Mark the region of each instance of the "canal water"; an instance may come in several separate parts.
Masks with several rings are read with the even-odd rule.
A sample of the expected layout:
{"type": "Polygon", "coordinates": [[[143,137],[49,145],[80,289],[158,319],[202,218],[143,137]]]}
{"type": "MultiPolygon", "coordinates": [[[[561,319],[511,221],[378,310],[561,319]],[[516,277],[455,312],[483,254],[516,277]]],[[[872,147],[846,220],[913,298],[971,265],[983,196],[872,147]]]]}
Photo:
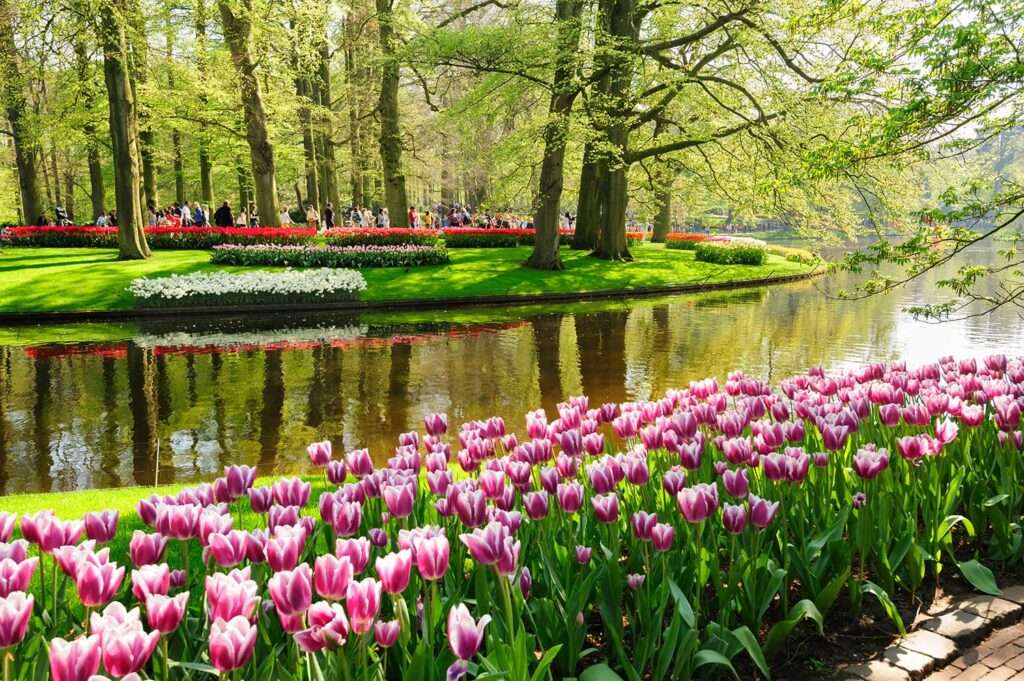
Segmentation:
{"type": "MultiPolygon", "coordinates": [[[[551,410],[567,396],[586,393],[592,402],[651,399],[692,380],[742,369],[747,375],[774,381],[817,364],[832,369],[901,357],[913,365],[949,354],[979,356],[992,352],[1024,354],[1024,323],[1016,309],[939,325],[914,319],[905,307],[943,299],[935,284],[941,274],[932,274],[891,294],[850,303],[827,295],[849,282],[825,278],[782,286],[666,298],[553,306],[407,313],[269,315],[259,318],[196,319],[125,324],[0,328],[0,494],[193,481],[213,478],[228,463],[256,464],[262,474],[300,470],[306,466],[305,444],[326,437],[340,450],[367,447],[378,461],[391,455],[398,433],[421,427],[424,414],[446,412],[452,424],[497,414],[506,418],[511,431],[521,427],[525,411],[539,407],[551,410]]],[[[984,263],[995,257],[994,245],[973,250],[971,260],[984,263]]]]}

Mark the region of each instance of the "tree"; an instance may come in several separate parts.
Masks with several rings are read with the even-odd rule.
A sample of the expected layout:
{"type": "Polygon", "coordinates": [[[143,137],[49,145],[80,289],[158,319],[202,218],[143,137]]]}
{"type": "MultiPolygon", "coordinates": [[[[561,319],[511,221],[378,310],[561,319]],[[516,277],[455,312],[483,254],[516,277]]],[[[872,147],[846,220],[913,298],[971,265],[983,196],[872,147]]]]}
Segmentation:
{"type": "Polygon", "coordinates": [[[25,94],[24,69],[15,42],[15,24],[18,14],[13,0],[1,0],[0,5],[0,74],[4,109],[10,125],[14,146],[21,202],[22,222],[31,225],[43,212],[38,186],[36,139],[25,94]]]}
{"type": "Polygon", "coordinates": [[[137,114],[134,89],[131,85],[129,71],[129,50],[124,21],[128,8],[123,0],[104,0],[100,6],[100,33],[104,57],[104,73],[108,98],[109,124],[114,161],[115,189],[119,237],[119,256],[123,259],[145,259],[151,255],[145,236],[140,191],[141,187],[137,114]]]}
{"type": "Polygon", "coordinates": [[[407,225],[408,203],[405,179],[402,167],[402,147],[400,117],[398,98],[400,65],[395,50],[394,0],[375,0],[376,4],[380,46],[382,54],[380,89],[377,111],[380,121],[379,147],[383,170],[386,203],[393,227],[407,225]]]}
{"type": "Polygon", "coordinates": [[[249,146],[252,171],[254,182],[256,205],[262,224],[273,226],[280,226],[273,145],[269,136],[260,83],[256,73],[256,64],[252,56],[251,43],[253,8],[251,0],[217,0],[224,30],[225,39],[229,47],[237,75],[244,115],[247,141],[249,146]]]}

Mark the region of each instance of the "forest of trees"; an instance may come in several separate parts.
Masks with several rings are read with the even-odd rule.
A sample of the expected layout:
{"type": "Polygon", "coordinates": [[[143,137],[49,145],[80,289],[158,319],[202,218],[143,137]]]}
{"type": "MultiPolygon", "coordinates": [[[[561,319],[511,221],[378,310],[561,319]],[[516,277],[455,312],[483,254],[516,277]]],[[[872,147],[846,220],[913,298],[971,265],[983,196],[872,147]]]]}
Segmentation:
{"type": "Polygon", "coordinates": [[[930,1],[738,0],[469,0],[420,2],[385,0],[0,0],[0,87],[7,124],[3,141],[10,172],[0,179],[0,221],[31,223],[61,204],[79,225],[117,208],[123,258],[148,256],[142,229],[146,206],[194,201],[256,206],[262,224],[276,225],[281,205],[388,206],[393,225],[402,225],[409,205],[466,204],[488,210],[516,210],[533,215],[539,237],[529,264],[540,269],[560,269],[558,218],[567,209],[578,214],[572,245],[613,261],[631,258],[624,233],[628,212],[652,220],[659,241],[672,225],[714,209],[780,219],[799,230],[846,231],[881,218],[896,223],[943,192],[943,144],[959,145],[962,154],[1020,123],[1020,3],[930,1]]]}

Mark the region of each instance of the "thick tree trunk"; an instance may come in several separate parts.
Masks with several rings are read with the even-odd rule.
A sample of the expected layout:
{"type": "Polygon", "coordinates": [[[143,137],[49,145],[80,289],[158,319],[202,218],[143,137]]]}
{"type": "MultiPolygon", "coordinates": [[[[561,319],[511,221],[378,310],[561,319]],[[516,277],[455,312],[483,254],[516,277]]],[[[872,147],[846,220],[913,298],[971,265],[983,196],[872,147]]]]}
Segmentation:
{"type": "Polygon", "coordinates": [[[602,198],[599,192],[599,188],[601,184],[601,169],[597,157],[597,152],[592,143],[588,142],[584,148],[583,162],[580,179],[575,231],[571,248],[578,250],[593,250],[597,243],[597,237],[601,221],[602,198]]]}
{"type": "Polygon", "coordinates": [[[26,70],[21,67],[14,39],[15,9],[11,0],[1,0],[0,5],[0,72],[4,109],[10,125],[14,147],[23,222],[33,225],[43,211],[42,200],[39,192],[36,148],[37,144],[32,133],[32,126],[27,119],[29,113],[23,79],[26,70]]]}
{"type": "Polygon", "coordinates": [[[246,126],[246,137],[249,145],[257,208],[262,225],[275,226],[280,225],[273,146],[270,141],[259,81],[256,76],[256,66],[251,49],[251,0],[243,0],[239,4],[239,11],[237,15],[227,0],[217,0],[224,27],[225,39],[230,49],[238,77],[246,126]]]}
{"type": "Polygon", "coordinates": [[[186,204],[185,190],[184,163],[182,153],[181,132],[176,128],[172,130],[172,145],[174,157],[173,164],[174,169],[176,202],[180,205],[186,204]]]}
{"type": "Polygon", "coordinates": [[[564,180],[564,159],[572,105],[576,95],[576,85],[574,81],[574,64],[579,41],[582,0],[557,0],[555,8],[555,17],[558,24],[558,60],[553,77],[548,119],[544,133],[545,146],[538,188],[538,199],[534,213],[534,224],[536,232],[534,249],[526,264],[537,269],[550,270],[564,269],[559,253],[561,201],[564,180]]]}
{"type": "MultiPolygon", "coordinates": [[[[207,102],[206,87],[206,79],[208,66],[207,47],[207,16],[205,0],[195,0],[195,51],[197,66],[200,77],[200,85],[199,100],[201,110],[205,111],[207,102]]],[[[200,176],[200,190],[202,202],[208,206],[213,204],[212,177],[212,166],[209,151],[209,143],[206,123],[202,122],[199,127],[199,133],[197,137],[198,157],[200,176]]]]}
{"type": "MultiPolygon", "coordinates": [[[[96,126],[91,120],[82,127],[86,140],[87,162],[89,171],[91,212],[93,221],[106,211],[105,196],[99,143],[96,126]]],[[[96,91],[90,62],[85,43],[80,35],[75,37],[75,47],[77,75],[80,80],[85,107],[91,112],[96,98],[96,91]]]]}
{"type": "Polygon", "coordinates": [[[75,224],[75,207],[74,186],[75,174],[74,169],[69,160],[67,167],[65,168],[63,177],[64,181],[64,192],[65,204],[64,206],[71,224],[75,224]]]}
{"type": "Polygon", "coordinates": [[[321,153],[318,158],[321,193],[321,202],[330,202],[336,211],[339,207],[340,198],[337,179],[333,121],[332,95],[330,71],[330,53],[326,34],[320,47],[319,54],[316,91],[319,97],[321,119],[319,124],[321,153]]]}
{"type": "Polygon", "coordinates": [[[252,200],[252,197],[249,190],[249,178],[242,157],[238,156],[236,159],[236,176],[238,185],[239,199],[238,210],[235,211],[236,217],[238,212],[244,210],[248,212],[249,206],[252,200]]]}
{"type": "Polygon", "coordinates": [[[127,27],[128,45],[130,50],[129,69],[135,102],[138,125],[137,141],[142,167],[142,188],[146,205],[159,207],[155,153],[155,132],[152,128],[148,111],[141,102],[140,91],[146,83],[149,76],[147,32],[145,16],[140,0],[126,0],[124,4],[125,12],[124,16],[130,22],[127,27]]]}
{"type": "Polygon", "coordinates": [[[137,118],[134,92],[129,80],[128,59],[128,43],[122,18],[126,8],[121,0],[100,3],[100,35],[103,42],[105,80],[108,98],[109,124],[113,152],[120,259],[142,259],[151,256],[145,238],[142,206],[140,198],[141,172],[139,159],[137,118]]]}
{"type": "Polygon", "coordinates": [[[383,172],[385,198],[392,226],[398,227],[407,226],[408,204],[404,175],[402,170],[400,116],[398,99],[399,79],[399,65],[394,47],[393,0],[376,0],[380,42],[383,58],[381,69],[381,89],[378,106],[381,127],[379,141],[383,172]]]}
{"type": "Polygon", "coordinates": [[[63,206],[64,202],[59,171],[55,144],[51,141],[49,152],[49,162],[50,174],[53,181],[55,206],[63,206]]]}
{"type": "MultiPolygon", "coordinates": [[[[303,143],[306,192],[306,201],[313,205],[319,205],[319,186],[316,151],[311,123],[311,114],[309,105],[310,97],[310,87],[307,77],[301,74],[296,77],[296,93],[299,98],[300,104],[298,111],[303,143]]],[[[296,61],[296,70],[300,68],[296,61]]]]}
{"type": "Polygon", "coordinates": [[[667,235],[671,232],[672,224],[672,194],[671,187],[663,186],[656,191],[656,198],[659,206],[659,210],[654,223],[652,238],[652,243],[661,243],[665,242],[667,235]]]}
{"type": "Polygon", "coordinates": [[[357,82],[356,54],[357,46],[356,31],[354,17],[350,16],[344,23],[346,92],[348,99],[349,131],[351,204],[358,207],[365,205],[366,198],[363,192],[364,159],[360,144],[361,139],[360,124],[359,88],[357,82]]]}

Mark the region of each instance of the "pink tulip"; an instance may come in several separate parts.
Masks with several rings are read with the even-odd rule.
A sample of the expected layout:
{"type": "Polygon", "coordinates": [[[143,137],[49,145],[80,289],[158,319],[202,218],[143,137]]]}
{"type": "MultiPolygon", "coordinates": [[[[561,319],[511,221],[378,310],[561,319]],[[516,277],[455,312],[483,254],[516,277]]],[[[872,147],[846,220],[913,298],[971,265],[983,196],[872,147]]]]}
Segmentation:
{"type": "Polygon", "coordinates": [[[273,503],[273,490],[269,487],[254,487],[249,489],[247,493],[250,501],[250,506],[254,513],[261,514],[267,512],[273,503]]]}
{"type": "Polygon", "coordinates": [[[528,600],[532,591],[533,579],[528,567],[524,566],[520,573],[519,585],[520,591],[525,601],[528,600]]]}
{"type": "Polygon", "coordinates": [[[92,540],[103,543],[111,541],[116,534],[119,516],[118,511],[114,510],[99,511],[101,512],[86,513],[84,517],[84,524],[86,535],[92,540]]]}
{"type": "Polygon", "coordinates": [[[49,658],[52,681],[88,681],[90,677],[97,673],[100,665],[102,653],[99,636],[93,635],[86,637],[82,637],[70,642],[57,638],[51,642],[49,658]]]}
{"type": "Polygon", "coordinates": [[[778,510],[779,506],[779,502],[770,502],[755,495],[749,495],[750,513],[750,521],[758,528],[766,528],[771,522],[778,510]]]}
{"type": "Polygon", "coordinates": [[[6,597],[15,592],[27,592],[33,575],[39,563],[39,557],[32,557],[18,562],[6,557],[0,561],[0,597],[6,597]]]}
{"type": "Polygon", "coordinates": [[[548,492],[529,492],[523,495],[522,499],[523,505],[530,519],[535,520],[540,520],[547,516],[549,507],[548,500],[548,492]]]}
{"type": "Polygon", "coordinates": [[[128,626],[135,628],[141,628],[139,607],[129,611],[121,602],[115,601],[109,604],[100,612],[91,612],[89,624],[89,633],[102,637],[105,631],[128,626]]]}
{"type": "Polygon", "coordinates": [[[332,456],[332,446],[330,441],[311,443],[307,448],[307,453],[311,462],[316,466],[321,467],[326,467],[331,460],[332,456]]]}
{"type": "Polygon", "coordinates": [[[99,552],[95,551],[96,541],[89,540],[78,545],[68,545],[56,548],[51,554],[63,572],[74,581],[76,577],[78,564],[82,559],[90,559],[98,563],[104,563],[109,562],[109,548],[103,549],[99,552]]]}
{"type": "Polygon", "coordinates": [[[19,539],[12,542],[0,542],[0,560],[6,559],[10,559],[16,562],[22,562],[27,558],[29,545],[27,541],[23,539],[19,539]]]}
{"type": "Polygon", "coordinates": [[[230,496],[234,500],[246,494],[248,490],[252,488],[256,474],[256,469],[250,466],[244,465],[231,465],[224,468],[224,476],[230,496]]]}
{"type": "Polygon", "coordinates": [[[335,485],[343,484],[347,475],[347,470],[345,462],[340,460],[332,460],[327,463],[326,468],[326,475],[329,482],[335,485]]]}
{"type": "Polygon", "coordinates": [[[214,533],[208,536],[208,549],[214,560],[222,567],[231,568],[241,563],[247,556],[247,550],[252,538],[248,533],[237,530],[231,530],[226,533],[214,533]]]}
{"type": "Polygon", "coordinates": [[[603,495],[596,495],[591,498],[592,505],[595,516],[599,522],[607,524],[613,523],[619,518],[619,501],[615,492],[603,495]]]}
{"type": "Polygon", "coordinates": [[[157,510],[156,527],[161,534],[167,537],[179,540],[186,540],[197,536],[199,520],[202,509],[199,505],[189,503],[180,505],[161,505],[157,510]]]}
{"type": "Polygon", "coordinates": [[[12,537],[17,518],[16,514],[0,511],[0,542],[4,543],[9,542],[12,537]]]}
{"type": "Polygon", "coordinates": [[[632,515],[630,520],[632,528],[636,537],[643,541],[650,541],[652,538],[652,532],[654,527],[657,523],[657,515],[654,513],[648,513],[644,511],[638,511],[632,515]]]}
{"type": "Polygon", "coordinates": [[[205,588],[208,616],[211,621],[219,619],[229,620],[237,616],[248,618],[252,616],[259,601],[257,583],[249,579],[237,579],[228,574],[220,573],[215,573],[206,577],[205,588]]]}
{"type": "Polygon", "coordinates": [[[345,597],[348,586],[353,576],[353,566],[348,556],[338,557],[330,554],[326,554],[316,558],[314,568],[314,585],[317,593],[323,598],[330,600],[341,600],[345,597]]]}
{"type": "Polygon", "coordinates": [[[309,608],[312,598],[312,572],[307,564],[302,564],[293,570],[285,570],[277,572],[271,577],[268,583],[268,590],[275,606],[280,613],[288,615],[297,615],[309,608]]]}
{"type": "Polygon", "coordinates": [[[222,619],[215,620],[211,627],[209,637],[209,650],[211,663],[222,673],[230,672],[244,667],[252,656],[258,632],[257,627],[246,618],[239,616],[226,621],[222,619]]]}
{"type": "Polygon", "coordinates": [[[153,631],[147,634],[140,627],[124,626],[119,628],[106,630],[101,636],[101,644],[103,665],[110,674],[116,677],[121,677],[137,672],[143,668],[151,656],[160,638],[160,631],[153,631]]]}
{"type": "Polygon", "coordinates": [[[429,414],[424,417],[424,425],[427,433],[433,436],[439,436],[446,433],[448,426],[448,420],[446,414],[429,414]]]}
{"type": "Polygon", "coordinates": [[[663,552],[670,550],[673,544],[675,535],[675,528],[669,524],[659,523],[652,528],[651,535],[652,544],[656,551],[663,552]]]}
{"type": "Polygon", "coordinates": [[[167,563],[157,565],[148,565],[132,571],[132,592],[139,602],[144,603],[149,595],[166,595],[170,588],[170,571],[167,563]]]}
{"type": "Polygon", "coordinates": [[[484,522],[486,511],[486,495],[481,491],[474,491],[467,490],[458,493],[454,500],[455,511],[458,515],[461,522],[468,528],[476,528],[484,522]]]}
{"type": "Polygon", "coordinates": [[[189,592],[182,592],[172,597],[165,595],[154,594],[147,596],[145,603],[147,618],[150,628],[162,634],[168,634],[174,632],[180,625],[186,611],[189,597],[189,592]]]}
{"type": "Polygon", "coordinates": [[[32,595],[27,595],[19,590],[0,597],[0,654],[6,654],[6,650],[18,644],[24,639],[34,606],[34,599],[32,595]]]}
{"type": "Polygon", "coordinates": [[[370,630],[379,611],[382,586],[380,582],[371,578],[367,578],[360,581],[352,581],[349,585],[346,597],[346,606],[353,633],[364,634],[370,630]]]}
{"type": "Polygon", "coordinates": [[[26,515],[21,518],[22,533],[25,539],[39,546],[41,550],[48,553],[59,547],[77,543],[84,531],[84,524],[80,521],[62,521],[56,518],[52,511],[41,511],[33,515],[26,515]]]}
{"type": "Polygon", "coordinates": [[[740,499],[747,497],[749,489],[749,483],[746,469],[737,469],[735,470],[727,470],[722,475],[723,483],[726,493],[735,498],[740,499]]]}
{"type": "Polygon", "coordinates": [[[685,471],[677,467],[673,467],[664,473],[662,481],[663,489],[672,496],[676,496],[685,486],[687,477],[685,471]]]}
{"type": "Polygon", "coordinates": [[[499,522],[490,522],[484,529],[474,529],[472,533],[461,534],[459,538],[469,549],[471,554],[476,561],[483,565],[491,565],[497,562],[503,550],[505,540],[508,536],[508,529],[499,522]]]}
{"type": "Polygon", "coordinates": [[[340,558],[343,557],[348,557],[352,565],[354,574],[362,573],[365,569],[369,561],[370,546],[371,547],[369,540],[364,537],[349,539],[338,539],[336,542],[335,555],[340,558]]]}
{"type": "Polygon", "coordinates": [[[133,534],[129,545],[131,560],[134,566],[139,567],[146,565],[161,562],[167,541],[164,536],[158,533],[148,534],[137,529],[133,534]]]}
{"type": "Polygon", "coordinates": [[[203,547],[207,547],[209,543],[209,538],[212,534],[219,533],[223,534],[229,532],[233,527],[234,521],[232,515],[223,515],[213,508],[209,508],[204,510],[200,513],[197,528],[197,535],[203,547]]]}
{"type": "Polygon", "coordinates": [[[852,468],[860,477],[866,480],[873,479],[882,473],[887,467],[889,463],[889,457],[886,449],[878,449],[866,447],[862,447],[852,458],[852,468]]]}
{"type": "Polygon", "coordinates": [[[722,512],[724,528],[731,534],[741,534],[746,527],[748,522],[748,518],[746,510],[742,504],[738,505],[725,504],[722,512]]]}
{"type": "Polygon", "coordinates": [[[677,496],[677,503],[681,512],[686,520],[691,523],[701,522],[707,518],[714,512],[718,505],[717,487],[713,484],[699,484],[683,489],[677,496]]]}
{"type": "Polygon", "coordinates": [[[592,555],[592,549],[584,546],[575,546],[575,553],[577,562],[581,564],[588,564],[592,555]]]}
{"type": "Polygon", "coordinates": [[[489,615],[483,615],[478,622],[474,620],[465,604],[459,603],[449,610],[447,622],[447,633],[449,644],[455,656],[461,660],[469,660],[477,653],[483,640],[484,630],[491,619],[489,615]]]}
{"type": "Polygon", "coordinates": [[[304,652],[318,652],[325,649],[334,649],[344,645],[348,638],[350,630],[349,622],[343,607],[336,603],[317,602],[312,605],[307,612],[309,628],[295,632],[294,636],[296,641],[304,652]]]}
{"type": "Polygon", "coordinates": [[[631,590],[636,591],[640,589],[643,584],[645,580],[645,575],[633,573],[627,576],[627,585],[631,590]]]}
{"type": "Polygon", "coordinates": [[[794,455],[786,456],[786,479],[792,483],[799,484],[805,480],[809,472],[810,458],[803,450],[798,448],[794,455]]]}
{"type": "Polygon", "coordinates": [[[367,449],[361,449],[347,453],[345,459],[349,470],[356,478],[364,478],[373,473],[373,465],[372,460],[367,449]]]}
{"type": "Polygon", "coordinates": [[[518,564],[521,542],[515,540],[510,536],[506,536],[503,541],[495,566],[496,571],[500,576],[511,577],[516,571],[518,564]]]}
{"type": "Polygon", "coordinates": [[[120,587],[125,575],[125,567],[118,567],[116,563],[99,563],[92,560],[84,559],[78,562],[76,578],[76,587],[80,599],[86,607],[98,607],[104,605],[112,599],[120,587]]]}
{"type": "Polygon", "coordinates": [[[415,486],[411,484],[403,484],[399,485],[390,485],[383,488],[382,493],[384,500],[390,514],[396,518],[405,518],[412,514],[415,498],[415,486]]]}
{"type": "Polygon", "coordinates": [[[400,624],[398,620],[390,621],[378,621],[374,626],[374,634],[376,642],[383,648],[388,648],[393,646],[397,642],[400,631],[400,624]]]}
{"type": "Polygon", "coordinates": [[[182,588],[187,585],[188,576],[185,570],[172,570],[170,574],[170,585],[172,589],[177,589],[182,588]]]}
{"type": "Polygon", "coordinates": [[[272,494],[275,503],[282,506],[294,506],[303,507],[307,505],[311,491],[311,483],[303,482],[300,478],[294,477],[293,478],[279,479],[272,484],[272,494]]]}
{"type": "Polygon", "coordinates": [[[306,537],[305,529],[298,527],[285,526],[277,528],[272,537],[268,538],[265,550],[266,559],[272,571],[277,572],[294,568],[299,563],[299,558],[305,547],[306,537]]]}
{"type": "Polygon", "coordinates": [[[448,569],[450,560],[450,546],[446,537],[442,535],[434,537],[416,539],[413,543],[416,565],[422,579],[429,581],[436,581],[442,578],[448,569]]]}
{"type": "Polygon", "coordinates": [[[359,532],[362,519],[362,505],[357,501],[350,502],[340,502],[336,504],[332,510],[332,514],[329,523],[337,536],[341,537],[348,537],[353,536],[359,532]]]}

